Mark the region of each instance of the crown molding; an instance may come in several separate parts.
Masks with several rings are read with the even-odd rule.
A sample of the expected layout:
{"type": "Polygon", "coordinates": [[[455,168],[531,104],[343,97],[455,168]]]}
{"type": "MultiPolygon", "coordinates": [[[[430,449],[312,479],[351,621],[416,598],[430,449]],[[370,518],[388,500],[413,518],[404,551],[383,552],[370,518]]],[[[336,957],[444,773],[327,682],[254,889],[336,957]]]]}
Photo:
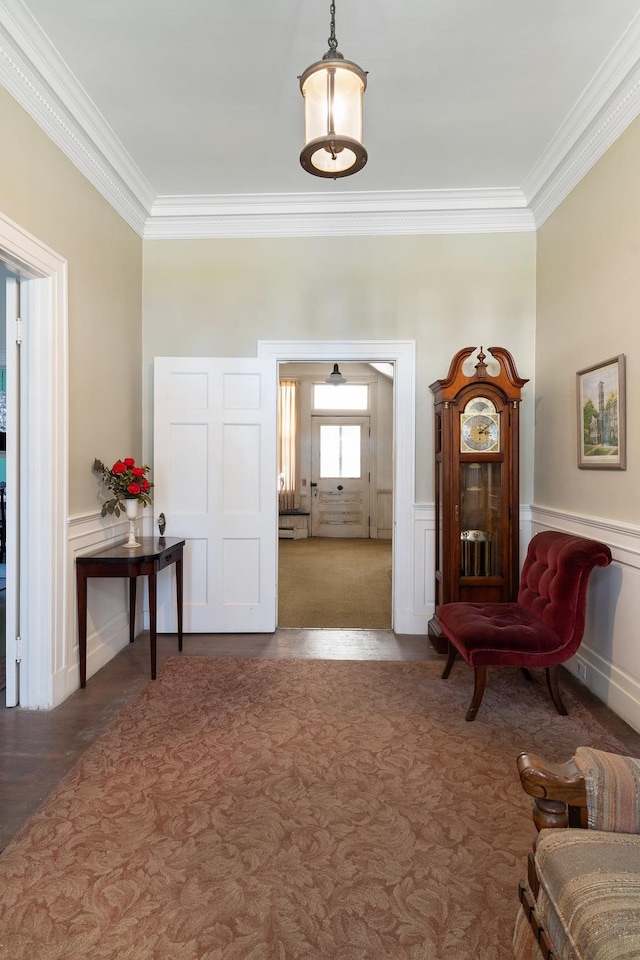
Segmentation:
{"type": "Polygon", "coordinates": [[[337,195],[316,194],[200,196],[159,197],[154,204],[144,232],[145,239],[158,239],[325,236],[401,235],[447,233],[522,232],[535,230],[535,225],[523,194],[518,189],[470,190],[448,191],[403,191],[342,193],[337,195]]]}
{"type": "Polygon", "coordinates": [[[0,82],[125,221],[141,236],[154,196],[152,189],[95,106],[23,5],[15,0],[0,0],[0,82]]]}
{"type": "Polygon", "coordinates": [[[146,239],[191,238],[399,235],[452,233],[524,232],[537,230],[615,140],[640,113],[640,13],[599,70],[526,179],[522,189],[476,189],[441,191],[402,191],[326,194],[199,196],[155,197],[153,189],[34,19],[20,0],[0,0],[0,82],[138,235],[146,239]]]}
{"type": "Polygon", "coordinates": [[[602,65],[573,108],[526,179],[522,190],[533,212],[537,229],[541,226],[593,166],[640,113],[640,14],[638,14],[612,52],[602,65]]]}

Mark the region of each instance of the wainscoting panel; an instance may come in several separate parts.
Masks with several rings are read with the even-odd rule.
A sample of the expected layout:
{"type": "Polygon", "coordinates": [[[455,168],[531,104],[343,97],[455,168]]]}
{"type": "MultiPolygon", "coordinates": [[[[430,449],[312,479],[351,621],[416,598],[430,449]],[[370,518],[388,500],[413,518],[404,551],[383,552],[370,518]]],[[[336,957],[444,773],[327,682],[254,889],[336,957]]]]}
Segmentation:
{"type": "MultiPolygon", "coordinates": [[[[634,526],[597,518],[579,516],[541,506],[523,506],[520,513],[521,556],[532,534],[545,529],[564,531],[604,541],[612,549],[613,563],[609,568],[595,570],[590,583],[587,621],[584,640],[577,655],[565,665],[571,672],[630,725],[640,732],[640,654],[638,650],[638,623],[640,612],[640,530],[634,526]]],[[[59,703],[79,686],[76,610],[75,557],[126,537],[126,521],[104,521],[98,513],[70,519],[66,600],[73,629],[68,639],[63,662],[56,664],[54,680],[54,703],[59,703]]],[[[434,611],[434,533],[435,513],[434,504],[413,505],[413,539],[410,568],[411,600],[395,625],[395,632],[426,636],[428,622],[434,611]]],[[[90,582],[88,629],[88,678],[128,643],[128,594],[125,580],[90,582]]],[[[143,611],[147,603],[146,590],[139,590],[140,602],[137,614],[136,631],[144,629],[149,618],[143,611]]],[[[146,510],[141,522],[141,533],[152,534],[152,513],[146,510]]]]}
{"type": "MultiPolygon", "coordinates": [[[[420,634],[427,633],[428,622],[434,614],[435,604],[435,503],[414,505],[413,518],[414,533],[413,546],[413,620],[404,624],[405,629],[401,630],[397,628],[397,632],[420,634]]],[[[520,510],[520,542],[521,564],[531,535],[531,513],[529,505],[523,505],[520,510]]]]}
{"type": "Polygon", "coordinates": [[[640,528],[608,519],[580,516],[536,505],[532,507],[533,532],[550,529],[571,533],[605,542],[612,551],[613,561],[610,567],[593,571],[589,586],[587,617],[584,638],[577,655],[564,665],[598,697],[635,729],[640,731],[640,653],[638,643],[640,604],[640,528]]]}
{"type": "MultiPolygon", "coordinates": [[[[77,556],[107,547],[126,538],[129,529],[126,518],[101,519],[99,512],[71,518],[68,523],[67,602],[69,613],[70,634],[66,639],[66,645],[62,662],[56,663],[53,678],[54,706],[79,687],[79,663],[75,561],[77,556]]],[[[128,583],[125,579],[103,579],[91,578],[88,582],[87,625],[87,677],[89,678],[110,660],[129,642],[128,583]]],[[[143,604],[148,608],[147,590],[138,588],[136,619],[136,633],[144,628],[148,619],[143,614],[143,604]]],[[[151,510],[146,510],[147,516],[139,520],[139,535],[151,535],[151,510]]]]}

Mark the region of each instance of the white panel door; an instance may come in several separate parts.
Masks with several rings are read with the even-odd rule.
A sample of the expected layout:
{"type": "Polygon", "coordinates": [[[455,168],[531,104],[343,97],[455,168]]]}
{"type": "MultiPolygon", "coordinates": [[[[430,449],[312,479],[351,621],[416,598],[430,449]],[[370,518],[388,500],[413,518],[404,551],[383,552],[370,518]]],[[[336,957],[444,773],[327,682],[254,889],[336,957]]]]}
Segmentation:
{"type": "Polygon", "coordinates": [[[369,538],[369,508],[370,488],[369,457],[370,434],[368,417],[327,417],[313,416],[312,421],[312,503],[311,507],[312,537],[369,538]]]}
{"type": "MultiPolygon", "coordinates": [[[[275,361],[232,358],[156,358],[154,381],[154,516],[164,513],[167,522],[165,536],[185,538],[184,591],[184,632],[274,632],[276,624],[277,568],[277,381],[275,361]]],[[[169,632],[176,630],[174,581],[161,575],[158,584],[158,631],[169,632]]]]}

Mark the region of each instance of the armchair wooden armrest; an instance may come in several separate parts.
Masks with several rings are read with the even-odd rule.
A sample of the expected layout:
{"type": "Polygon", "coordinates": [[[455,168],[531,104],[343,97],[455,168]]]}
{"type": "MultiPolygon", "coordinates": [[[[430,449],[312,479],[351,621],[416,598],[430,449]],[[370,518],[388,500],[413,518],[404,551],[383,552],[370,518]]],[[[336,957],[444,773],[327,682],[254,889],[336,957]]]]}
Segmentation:
{"type": "Polygon", "coordinates": [[[587,803],[585,779],[573,759],[563,763],[550,763],[533,754],[523,753],[517,759],[518,770],[522,786],[525,792],[534,798],[533,819],[537,830],[558,827],[587,827],[587,803]]]}

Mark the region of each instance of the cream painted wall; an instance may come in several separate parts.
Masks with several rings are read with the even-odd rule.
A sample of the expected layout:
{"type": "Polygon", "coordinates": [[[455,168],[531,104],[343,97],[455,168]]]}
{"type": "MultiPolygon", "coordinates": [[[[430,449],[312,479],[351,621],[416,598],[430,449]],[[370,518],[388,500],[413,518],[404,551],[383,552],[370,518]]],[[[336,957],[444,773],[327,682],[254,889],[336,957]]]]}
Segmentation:
{"type": "Polygon", "coordinates": [[[640,398],[638,317],[640,300],[640,120],[636,120],[604,155],[538,232],[536,384],[535,502],[532,512],[534,527],[556,528],[605,541],[611,547],[614,563],[608,568],[591,575],[587,628],[578,655],[567,664],[600,698],[640,731],[640,660],[637,641],[640,587],[640,522],[638,425],[640,398]],[[576,371],[619,354],[626,354],[627,471],[577,469],[577,431],[576,371]]]}
{"type": "Polygon", "coordinates": [[[638,334],[640,289],[640,120],[636,120],[592,169],[539,231],[537,297],[535,503],[582,514],[640,524],[638,421],[640,414],[640,338],[638,334]],[[626,355],[627,379],[627,471],[578,470],[577,461],[576,371],[622,353],[626,355]]]}
{"type": "Polygon", "coordinates": [[[19,105],[0,86],[0,128],[3,132],[0,154],[0,211],[68,261],[69,361],[69,515],[97,510],[101,493],[90,468],[96,455],[105,460],[142,453],[141,322],[142,242],[19,105]]]}
{"type": "Polygon", "coordinates": [[[256,356],[256,342],[261,339],[313,339],[330,340],[415,339],[417,347],[416,410],[417,437],[416,496],[419,503],[433,499],[432,466],[432,399],[428,384],[447,374],[451,358],[462,346],[499,345],[511,350],[521,375],[532,379],[525,390],[522,414],[522,500],[529,503],[533,490],[533,387],[534,365],[536,240],[533,234],[231,240],[148,241],[144,242],[143,337],[146,456],[151,457],[153,357],[165,355],[256,356]]]}

